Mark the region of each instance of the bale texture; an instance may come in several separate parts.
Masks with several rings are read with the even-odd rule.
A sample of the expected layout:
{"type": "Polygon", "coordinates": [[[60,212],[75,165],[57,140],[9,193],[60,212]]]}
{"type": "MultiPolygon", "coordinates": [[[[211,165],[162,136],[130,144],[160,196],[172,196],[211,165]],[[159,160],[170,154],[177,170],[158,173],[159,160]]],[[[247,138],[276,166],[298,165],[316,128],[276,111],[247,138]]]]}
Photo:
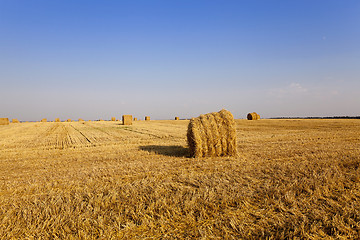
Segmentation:
{"type": "Polygon", "coordinates": [[[41,122],[47,122],[47,119],[45,118],[40,121],[41,122]]]}
{"type": "Polygon", "coordinates": [[[12,119],[12,123],[20,123],[18,119],[12,119]]]}
{"type": "Polygon", "coordinates": [[[55,118],[55,122],[60,122],[60,119],[59,118],[55,118]]]}
{"type": "Polygon", "coordinates": [[[112,116],[111,121],[116,121],[116,119],[117,118],[113,117],[112,116]]]}
{"type": "Polygon", "coordinates": [[[150,116],[145,116],[145,121],[150,121],[150,116]]]}
{"type": "Polygon", "coordinates": [[[247,118],[249,120],[259,120],[260,119],[260,115],[255,112],[251,113],[248,113],[247,118]]]}
{"type": "Polygon", "coordinates": [[[220,110],[222,111],[201,115],[196,118],[192,118],[189,123],[188,128],[187,135],[187,139],[191,157],[198,157],[221,156],[234,156],[237,154],[236,141],[236,127],[234,118],[231,112],[224,109],[220,110]]]}
{"type": "Polygon", "coordinates": [[[179,120],[179,117],[175,117],[175,120],[179,120]]]}
{"type": "Polygon", "coordinates": [[[9,125],[9,123],[10,123],[8,118],[0,118],[0,125],[9,125]]]}
{"type": "Polygon", "coordinates": [[[132,115],[123,115],[122,118],[123,125],[132,125],[132,115]]]}

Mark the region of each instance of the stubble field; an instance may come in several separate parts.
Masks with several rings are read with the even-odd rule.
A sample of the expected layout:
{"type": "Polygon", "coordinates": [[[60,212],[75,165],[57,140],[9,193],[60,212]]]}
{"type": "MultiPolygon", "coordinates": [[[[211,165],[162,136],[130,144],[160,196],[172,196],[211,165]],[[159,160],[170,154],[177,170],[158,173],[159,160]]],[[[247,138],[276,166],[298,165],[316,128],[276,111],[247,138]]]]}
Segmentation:
{"type": "Polygon", "coordinates": [[[172,121],[137,121],[131,126],[124,126],[116,122],[69,122],[23,123],[0,126],[0,239],[195,239],[283,239],[288,238],[311,239],[357,239],[360,233],[360,120],[262,120],[258,121],[236,120],[239,157],[187,158],[186,132],[188,120],[172,121]]]}

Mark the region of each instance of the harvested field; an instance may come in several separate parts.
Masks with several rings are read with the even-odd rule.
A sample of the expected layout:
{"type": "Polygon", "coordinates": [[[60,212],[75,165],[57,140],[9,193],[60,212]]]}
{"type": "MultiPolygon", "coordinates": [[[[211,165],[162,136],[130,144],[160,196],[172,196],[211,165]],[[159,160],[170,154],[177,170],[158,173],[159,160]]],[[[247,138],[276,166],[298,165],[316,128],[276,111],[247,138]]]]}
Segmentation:
{"type": "Polygon", "coordinates": [[[107,121],[27,123],[4,125],[0,126],[0,239],[186,239],[357,239],[360,231],[360,120],[264,120],[258,121],[236,120],[237,149],[240,155],[236,157],[206,157],[197,159],[189,158],[186,136],[189,121],[136,121],[130,126],[123,126],[116,122],[107,121]]]}

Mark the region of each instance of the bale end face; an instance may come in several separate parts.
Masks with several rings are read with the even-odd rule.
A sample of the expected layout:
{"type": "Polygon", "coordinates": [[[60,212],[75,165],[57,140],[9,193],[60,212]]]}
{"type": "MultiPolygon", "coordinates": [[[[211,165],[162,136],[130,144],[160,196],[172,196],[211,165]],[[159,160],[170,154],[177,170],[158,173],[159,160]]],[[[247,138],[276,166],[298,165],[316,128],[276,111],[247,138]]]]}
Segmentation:
{"type": "Polygon", "coordinates": [[[224,109],[218,112],[210,113],[191,119],[188,126],[187,137],[188,144],[190,153],[190,156],[195,157],[226,156],[237,156],[236,137],[236,128],[235,121],[232,114],[228,111],[224,109]]]}
{"type": "Polygon", "coordinates": [[[132,125],[132,118],[133,120],[132,115],[123,115],[122,118],[123,125],[132,125]]]}

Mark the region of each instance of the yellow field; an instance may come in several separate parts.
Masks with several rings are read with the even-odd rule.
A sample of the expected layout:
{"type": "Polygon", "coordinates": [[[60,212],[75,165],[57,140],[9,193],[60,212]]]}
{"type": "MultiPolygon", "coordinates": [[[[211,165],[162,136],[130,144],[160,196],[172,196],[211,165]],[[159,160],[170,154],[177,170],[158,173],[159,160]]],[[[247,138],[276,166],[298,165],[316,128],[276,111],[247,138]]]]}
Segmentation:
{"type": "Polygon", "coordinates": [[[116,122],[47,122],[12,124],[0,127],[0,239],[194,239],[248,239],[271,238],[327,239],[360,238],[360,120],[262,120],[256,121],[236,120],[239,157],[220,158],[187,158],[186,133],[188,121],[135,121],[132,126],[124,126],[116,122]]]}

